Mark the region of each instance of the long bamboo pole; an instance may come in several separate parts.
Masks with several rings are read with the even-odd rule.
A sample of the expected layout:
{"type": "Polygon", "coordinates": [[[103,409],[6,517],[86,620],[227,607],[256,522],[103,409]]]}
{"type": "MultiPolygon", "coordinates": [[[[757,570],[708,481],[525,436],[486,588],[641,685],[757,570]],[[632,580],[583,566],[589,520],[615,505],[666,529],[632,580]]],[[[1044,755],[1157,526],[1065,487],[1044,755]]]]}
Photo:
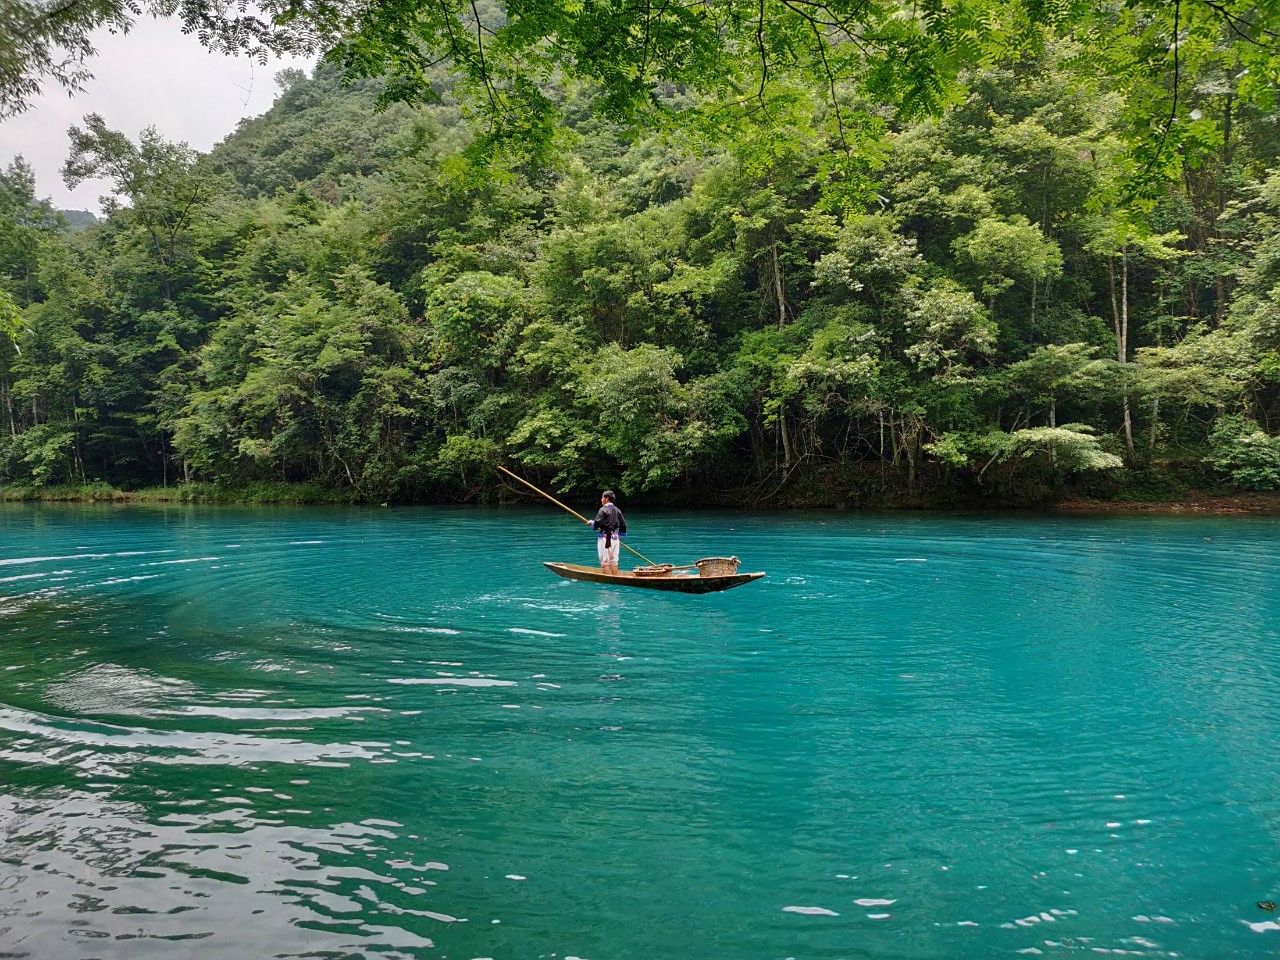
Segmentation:
{"type": "MultiPolygon", "coordinates": [[[[508,469],[500,465],[494,465],[502,472],[550,501],[579,519],[585,524],[591,523],[587,518],[536,486],[508,469]]],[[[619,537],[619,544],[640,559],[651,565],[657,565],[652,561],[631,547],[619,537]]]]}

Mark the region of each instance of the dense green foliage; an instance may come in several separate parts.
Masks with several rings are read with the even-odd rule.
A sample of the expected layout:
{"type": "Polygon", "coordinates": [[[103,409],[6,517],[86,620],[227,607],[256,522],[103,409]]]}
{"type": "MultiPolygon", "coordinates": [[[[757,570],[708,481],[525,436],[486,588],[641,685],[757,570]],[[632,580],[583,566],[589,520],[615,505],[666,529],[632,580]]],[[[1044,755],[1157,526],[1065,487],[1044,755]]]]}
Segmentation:
{"type": "Polygon", "coordinates": [[[861,116],[857,150],[845,151],[824,86],[770,80],[767,115],[737,120],[714,140],[701,131],[634,134],[584,89],[560,94],[561,147],[551,161],[476,165],[473,128],[438,77],[445,103],[375,110],[379,84],[341,85],[335,71],[284,75],[277,105],[203,158],[149,133],[135,144],[94,116],[73,134],[67,177],[109,176],[115,197],[105,221],[73,235],[34,194],[29,172],[17,165],[0,177],[0,482],[221,485],[307,481],[375,500],[483,497],[494,488],[493,462],[507,461],[561,488],[615,483],[632,496],[683,498],[732,492],[749,502],[1054,497],[1092,477],[1119,491],[1129,477],[1174,472],[1260,490],[1280,487],[1280,285],[1280,139],[1272,113],[1241,93],[1224,48],[1185,47],[1176,146],[1145,158],[1130,133],[1136,116],[1170,94],[1153,81],[1105,81],[1069,40],[959,75],[965,92],[938,114],[908,117],[862,87],[840,90],[845,122],[861,116]]]}
{"type": "Polygon", "coordinates": [[[0,0],[0,100],[0,117],[23,110],[48,78],[74,90],[84,81],[95,29],[127,30],[142,13],[172,17],[211,48],[265,56],[267,52],[320,54],[350,77],[378,77],[383,102],[435,103],[442,95],[438,66],[445,64],[486,131],[474,153],[544,157],[556,150],[564,91],[584,85],[594,91],[593,110],[613,122],[648,128],[673,125],[715,133],[746,117],[756,125],[756,138],[782,139],[797,90],[818,92],[827,109],[823,124],[842,149],[826,161],[826,174],[858,180],[853,154],[875,140],[875,126],[887,106],[908,120],[959,103],[966,93],[967,70],[1042,56],[1063,40],[1081,46],[1077,54],[1094,71],[1128,87],[1122,128],[1132,149],[1134,189],[1145,188],[1184,151],[1203,144],[1207,131],[1192,114],[1184,80],[1229,77],[1232,96],[1264,109],[1274,104],[1274,86],[1280,71],[1280,6],[1271,0],[1128,0],[1122,3],[1075,0],[932,0],[695,0],[679,3],[435,0],[241,0],[233,5],[220,0],[0,0]],[[851,82],[870,98],[856,103],[840,93],[851,82]]]}

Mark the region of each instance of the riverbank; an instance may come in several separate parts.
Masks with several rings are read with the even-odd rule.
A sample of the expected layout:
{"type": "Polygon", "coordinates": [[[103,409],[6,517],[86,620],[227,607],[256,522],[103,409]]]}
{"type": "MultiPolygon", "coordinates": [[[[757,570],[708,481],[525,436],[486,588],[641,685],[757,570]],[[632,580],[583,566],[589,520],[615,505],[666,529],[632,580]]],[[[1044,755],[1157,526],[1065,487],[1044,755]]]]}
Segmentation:
{"type": "MultiPolygon", "coordinates": [[[[1018,503],[1005,500],[948,499],[944,497],[916,498],[878,496],[861,503],[858,498],[786,497],[766,505],[752,504],[752,508],[786,509],[813,509],[913,511],[1042,509],[1073,514],[1127,514],[1280,515],[1280,492],[1229,492],[1206,490],[1180,489],[1175,493],[1109,498],[1070,495],[1057,502],[1018,503]]],[[[351,491],[307,483],[258,483],[235,488],[203,483],[124,490],[102,483],[79,485],[47,486],[0,486],[0,502],[159,504],[293,505],[385,505],[351,491]]],[[[723,494],[714,499],[717,507],[739,506],[744,502],[723,494]]]]}
{"type": "Polygon", "coordinates": [[[232,488],[214,484],[194,483],[163,487],[151,487],[127,491],[102,483],[80,485],[38,486],[0,486],[0,502],[61,502],[141,504],[157,503],[259,504],[302,505],[333,504],[353,504],[368,502],[348,490],[337,490],[316,484],[302,483],[261,483],[232,488]]]}
{"type": "Polygon", "coordinates": [[[1191,493],[1174,499],[1145,501],[1071,498],[1054,505],[1053,509],[1061,512],[1086,514],[1095,513],[1148,513],[1224,515],[1241,514],[1264,515],[1280,515],[1280,492],[1255,492],[1229,495],[1206,493],[1191,493]]]}

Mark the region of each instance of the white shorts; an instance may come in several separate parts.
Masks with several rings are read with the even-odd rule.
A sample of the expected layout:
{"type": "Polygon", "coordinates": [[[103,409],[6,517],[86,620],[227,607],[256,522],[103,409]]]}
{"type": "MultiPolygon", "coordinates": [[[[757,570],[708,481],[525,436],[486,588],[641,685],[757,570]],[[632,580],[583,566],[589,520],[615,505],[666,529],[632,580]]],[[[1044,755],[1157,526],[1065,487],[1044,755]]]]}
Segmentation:
{"type": "Polygon", "coordinates": [[[621,544],[619,536],[615,533],[612,537],[612,545],[607,547],[605,537],[598,537],[597,541],[598,557],[601,566],[617,566],[619,562],[621,544]]]}

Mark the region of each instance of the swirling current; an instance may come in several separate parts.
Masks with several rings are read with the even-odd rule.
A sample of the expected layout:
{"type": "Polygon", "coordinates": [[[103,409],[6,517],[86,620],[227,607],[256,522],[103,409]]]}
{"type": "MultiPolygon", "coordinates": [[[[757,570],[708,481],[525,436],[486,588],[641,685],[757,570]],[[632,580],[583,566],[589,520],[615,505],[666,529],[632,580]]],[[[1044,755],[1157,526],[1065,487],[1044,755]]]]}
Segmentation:
{"type": "Polygon", "coordinates": [[[43,958],[658,958],[984,958],[1004,956],[1266,957],[1280,948],[1280,844],[1280,522],[1271,519],[691,514],[630,511],[633,545],[666,561],[733,553],[770,576],[738,590],[698,598],[559,581],[539,560],[593,561],[594,541],[561,516],[527,509],[284,509],[11,506],[0,508],[0,956],[43,958]]]}

